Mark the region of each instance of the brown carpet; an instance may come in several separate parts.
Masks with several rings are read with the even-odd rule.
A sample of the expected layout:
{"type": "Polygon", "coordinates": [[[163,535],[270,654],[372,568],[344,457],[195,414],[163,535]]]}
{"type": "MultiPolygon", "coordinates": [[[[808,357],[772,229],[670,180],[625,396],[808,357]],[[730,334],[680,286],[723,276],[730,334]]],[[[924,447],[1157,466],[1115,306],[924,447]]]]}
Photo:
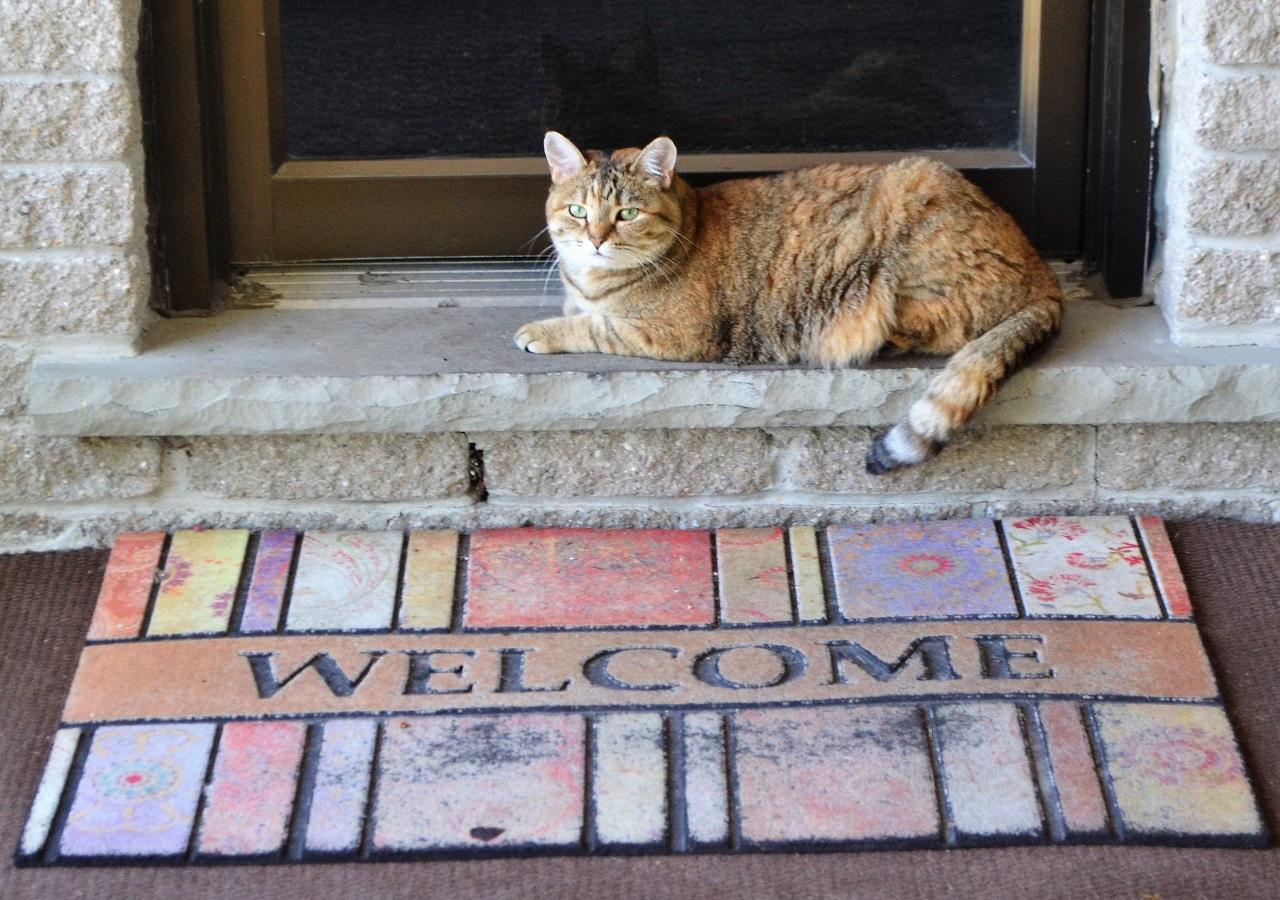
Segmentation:
{"type": "MultiPolygon", "coordinates": [[[[984,850],[568,859],[164,869],[160,868],[0,869],[0,897],[184,898],[473,897],[487,898],[659,896],[702,897],[980,896],[987,897],[1274,897],[1280,894],[1280,851],[1094,847],[1026,847],[984,850]]],[[[1280,527],[1219,522],[1170,524],[1170,531],[1272,832],[1280,834],[1280,527]]],[[[0,848],[7,854],[14,848],[68,688],[106,558],[105,551],[0,556],[0,792],[0,848]]]]}

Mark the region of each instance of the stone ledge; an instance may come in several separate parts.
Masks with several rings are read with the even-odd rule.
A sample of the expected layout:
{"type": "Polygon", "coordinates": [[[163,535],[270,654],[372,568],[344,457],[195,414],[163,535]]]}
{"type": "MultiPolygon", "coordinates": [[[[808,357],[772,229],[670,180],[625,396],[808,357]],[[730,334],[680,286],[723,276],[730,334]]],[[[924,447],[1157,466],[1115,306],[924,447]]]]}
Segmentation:
{"type": "MultiPolygon", "coordinates": [[[[234,311],[214,318],[157,321],[138,357],[101,361],[37,360],[29,387],[28,411],[39,434],[143,436],[147,435],[472,432],[608,429],[885,425],[900,419],[944,360],[911,356],[877,362],[862,370],[674,363],[593,355],[537,356],[516,351],[510,338],[520,324],[546,314],[537,308],[456,309],[234,311]]],[[[1115,309],[1093,302],[1070,303],[1062,337],[1010,380],[979,419],[986,424],[1069,424],[1280,421],[1280,349],[1175,347],[1156,308],[1115,309]]]]}

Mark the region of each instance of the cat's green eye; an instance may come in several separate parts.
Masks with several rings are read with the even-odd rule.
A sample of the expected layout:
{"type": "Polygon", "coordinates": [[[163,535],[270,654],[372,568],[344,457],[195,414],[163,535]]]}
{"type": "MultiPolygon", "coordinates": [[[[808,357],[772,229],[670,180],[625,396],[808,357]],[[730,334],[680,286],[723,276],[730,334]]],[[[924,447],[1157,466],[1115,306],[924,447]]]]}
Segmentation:
{"type": "Polygon", "coordinates": [[[639,209],[634,207],[621,209],[618,214],[618,218],[623,221],[630,221],[635,219],[639,213],[639,209]]]}
{"type": "Polygon", "coordinates": [[[577,204],[571,204],[568,208],[570,215],[576,218],[585,219],[587,215],[587,211],[584,206],[577,204]]]}

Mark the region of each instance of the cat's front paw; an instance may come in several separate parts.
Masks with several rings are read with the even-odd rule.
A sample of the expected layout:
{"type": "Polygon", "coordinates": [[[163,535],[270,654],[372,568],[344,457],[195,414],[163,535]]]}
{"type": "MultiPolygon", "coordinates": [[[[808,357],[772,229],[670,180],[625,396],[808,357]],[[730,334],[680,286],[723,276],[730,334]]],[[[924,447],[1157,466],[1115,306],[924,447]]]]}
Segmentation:
{"type": "Polygon", "coordinates": [[[524,325],[517,331],[514,341],[518,348],[529,352],[543,354],[561,352],[552,327],[553,320],[545,320],[524,325]]]}

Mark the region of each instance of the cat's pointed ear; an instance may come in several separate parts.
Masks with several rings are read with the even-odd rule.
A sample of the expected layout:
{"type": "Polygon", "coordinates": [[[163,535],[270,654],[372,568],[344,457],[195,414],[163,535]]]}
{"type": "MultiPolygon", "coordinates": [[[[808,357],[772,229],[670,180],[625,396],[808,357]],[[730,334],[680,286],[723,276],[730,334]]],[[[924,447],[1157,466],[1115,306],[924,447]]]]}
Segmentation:
{"type": "Polygon", "coordinates": [[[674,174],[677,157],[676,145],[668,137],[662,136],[651,141],[637,156],[635,164],[636,170],[645,174],[657,181],[664,188],[669,188],[674,174]]]}
{"type": "Polygon", "coordinates": [[[550,168],[553,182],[559,183],[579,173],[586,166],[586,161],[580,150],[567,138],[555,131],[547,131],[544,140],[544,152],[550,168]]]}

